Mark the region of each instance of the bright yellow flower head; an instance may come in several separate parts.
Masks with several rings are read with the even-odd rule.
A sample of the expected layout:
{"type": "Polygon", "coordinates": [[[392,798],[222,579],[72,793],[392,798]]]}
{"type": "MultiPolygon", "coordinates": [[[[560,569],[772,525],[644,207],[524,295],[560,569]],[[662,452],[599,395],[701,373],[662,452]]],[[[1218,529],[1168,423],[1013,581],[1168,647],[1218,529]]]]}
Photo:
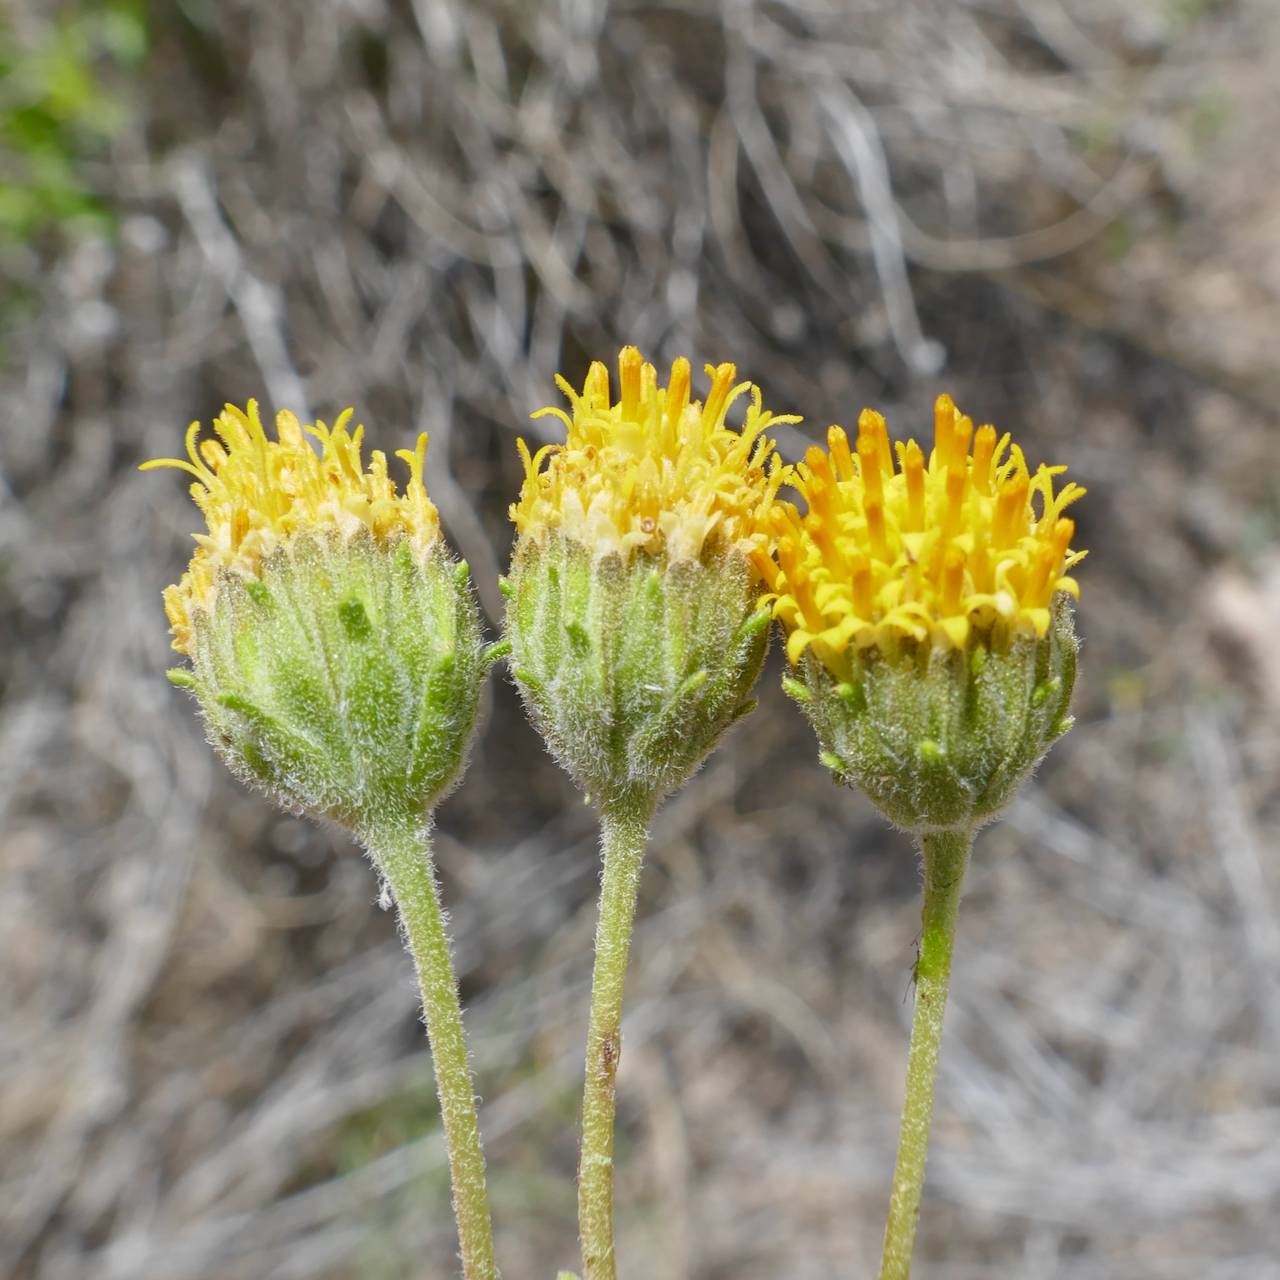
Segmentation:
{"type": "Polygon", "coordinates": [[[544,408],[532,416],[555,415],[563,420],[568,433],[565,444],[544,446],[531,456],[523,439],[518,443],[526,472],[520,496],[509,512],[522,538],[538,538],[553,529],[603,555],[640,549],[655,554],[664,551],[673,560],[698,558],[712,536],[753,556],[767,555],[772,543],[771,509],[785,472],[765,434],[771,425],[800,421],[794,416],[775,416],[762,408],[760,391],[749,382],[735,383],[735,365],[706,366],[712,383],[704,403],[691,399],[690,363],[682,357],[673,363],[667,387],[659,387],[654,366],[644,362],[636,347],[626,347],[619,356],[620,399],[611,404],[608,369],[594,361],[579,394],[560,376],[555,380],[571,403],[572,416],[557,408],[544,408]],[[745,392],[752,397],[740,432],[724,424],[730,405],[745,392]]]}
{"type": "Polygon", "coordinates": [[[1020,448],[990,426],[975,427],[944,394],[936,403],[934,448],[927,459],[915,440],[891,447],[884,418],[868,409],[860,416],[854,449],[840,426],[829,428],[829,453],[813,446],[797,469],[796,485],[809,507],[803,516],[788,502],[775,507],[778,564],[760,566],[775,597],[773,610],[789,632],[788,656],[795,663],[808,648],[839,678],[849,678],[849,649],[892,648],[903,639],[959,648],[976,632],[1001,645],[1018,636],[1043,637],[1050,624],[1052,597],[1060,590],[1078,597],[1078,585],[1066,572],[1086,554],[1069,550],[1075,524],[1061,513],[1085,491],[1072,482],[1054,494],[1054,478],[1067,469],[1041,465],[1032,476],[1020,448]]]}
{"type": "Polygon", "coordinates": [[[304,427],[293,413],[283,410],[276,416],[276,440],[268,439],[254,400],[243,411],[228,404],[213,426],[217,437],[197,442],[201,424],[193,421],[187,433],[187,459],[156,459],[141,468],[177,467],[196,477],[190,493],[206,519],[208,533],[194,535],[198,547],[180,583],[167,589],[164,598],[176,650],[190,654],[194,611],[208,605],[221,570],[257,578],[264,558],[302,533],[337,533],[345,538],[366,531],[381,542],[407,537],[424,549],[439,536],[438,515],[423,486],[423,465],[428,435],[420,434],[415,449],[397,451],[411,472],[403,496],[388,475],[386,454],[374,450],[367,472],[360,457],[364,427],[347,430],[352,410],[343,411],[331,429],[322,422],[304,427]],[[320,444],[319,454],[307,439],[308,434],[320,444]]]}

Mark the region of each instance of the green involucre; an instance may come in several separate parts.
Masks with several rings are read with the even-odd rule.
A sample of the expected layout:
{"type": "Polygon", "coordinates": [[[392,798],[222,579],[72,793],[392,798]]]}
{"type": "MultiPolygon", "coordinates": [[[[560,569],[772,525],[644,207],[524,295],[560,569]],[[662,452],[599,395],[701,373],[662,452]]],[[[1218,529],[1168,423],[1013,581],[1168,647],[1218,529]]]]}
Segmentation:
{"type": "Polygon", "coordinates": [[[472,735],[486,666],[477,613],[463,565],[451,560],[442,544],[416,554],[406,540],[387,548],[366,536],[344,537],[302,536],[267,559],[257,580],[223,572],[208,608],[197,614],[191,671],[172,674],[194,692],[204,714],[211,742],[238,777],[263,789],[284,804],[364,832],[385,813],[425,816],[459,777],[472,735]]]}
{"type": "Polygon", "coordinates": [[[810,653],[803,657],[798,679],[785,680],[783,685],[809,718],[819,738],[822,760],[840,781],[859,786],[892,822],[913,833],[973,828],[998,815],[1050,745],[1070,727],[1068,708],[1076,671],[1077,644],[1070,605],[1059,592],[1048,632],[1041,640],[1015,640],[1004,653],[975,638],[963,651],[904,643],[893,656],[872,648],[863,654],[853,682],[841,683],[810,653]]]}
{"type": "Polygon", "coordinates": [[[745,556],[734,550],[709,550],[701,559],[673,561],[642,553],[596,557],[590,549],[553,532],[518,545],[510,576],[507,633],[512,647],[511,666],[530,715],[559,762],[604,810],[629,796],[660,798],[682,784],[698,768],[726,728],[755,705],[748,696],[762,665],[768,642],[768,615],[759,606],[760,588],[745,556]]]}

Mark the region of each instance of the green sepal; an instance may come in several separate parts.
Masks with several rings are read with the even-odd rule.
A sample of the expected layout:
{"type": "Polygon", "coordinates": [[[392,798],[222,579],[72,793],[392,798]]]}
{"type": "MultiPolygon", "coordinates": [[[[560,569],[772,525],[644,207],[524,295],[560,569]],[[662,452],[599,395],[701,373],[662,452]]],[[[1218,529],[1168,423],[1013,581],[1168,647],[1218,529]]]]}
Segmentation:
{"type": "Polygon", "coordinates": [[[744,640],[761,631],[767,630],[772,620],[771,614],[767,608],[758,608],[743,624],[739,631],[739,639],[744,640]]]}
{"type": "Polygon", "coordinates": [[[527,667],[514,667],[512,673],[519,684],[527,691],[538,697],[545,697],[545,685],[542,679],[527,667]]]}
{"type": "Polygon", "coordinates": [[[554,532],[518,545],[510,576],[507,635],[512,647],[511,668],[530,714],[552,751],[579,785],[605,807],[628,795],[662,796],[682,784],[705,758],[726,728],[752,708],[748,695],[763,662],[769,637],[768,614],[758,606],[761,588],[747,558],[735,550],[711,550],[699,560],[673,560],[640,552],[600,556],[554,532]]]}
{"type": "Polygon", "coordinates": [[[803,704],[811,701],[812,697],[806,685],[801,681],[789,676],[783,676],[782,681],[782,686],[785,693],[795,701],[803,704]]]}
{"type": "Polygon", "coordinates": [[[842,682],[836,686],[836,694],[846,705],[850,714],[857,715],[862,713],[866,708],[867,703],[865,691],[861,684],[854,684],[847,682],[842,682]]]}
{"type": "Polygon", "coordinates": [[[676,694],[677,699],[685,698],[693,695],[709,678],[709,672],[706,668],[702,668],[687,677],[681,685],[676,694]]]}
{"type": "Polygon", "coordinates": [[[511,646],[508,640],[503,639],[489,644],[483,650],[483,661],[486,666],[490,666],[508,656],[511,651],[511,646]]]}
{"type": "Polygon", "coordinates": [[[803,708],[818,735],[822,761],[839,779],[862,789],[893,822],[914,833],[973,828],[996,816],[1049,747],[1071,725],[1067,710],[1075,678],[1077,646],[1071,610],[1064,594],[1058,593],[1048,633],[1041,639],[1017,639],[1001,650],[976,637],[963,652],[903,642],[892,655],[873,649],[857,654],[853,680],[839,681],[810,653],[799,664],[800,679],[784,677],[784,688],[803,708]]]}
{"type": "Polygon", "coordinates": [[[339,606],[338,612],[347,640],[359,642],[369,639],[373,633],[367,612],[360,600],[348,600],[339,606]]]}
{"type": "Polygon", "coordinates": [[[264,561],[256,580],[223,571],[206,606],[194,615],[193,669],[174,682],[193,689],[205,714],[211,741],[237,775],[267,791],[287,806],[366,830],[387,813],[424,816],[454,783],[462,768],[475,724],[481,683],[488,667],[475,603],[467,579],[440,542],[421,550],[404,541],[389,547],[364,534],[350,538],[300,535],[264,561]]]}

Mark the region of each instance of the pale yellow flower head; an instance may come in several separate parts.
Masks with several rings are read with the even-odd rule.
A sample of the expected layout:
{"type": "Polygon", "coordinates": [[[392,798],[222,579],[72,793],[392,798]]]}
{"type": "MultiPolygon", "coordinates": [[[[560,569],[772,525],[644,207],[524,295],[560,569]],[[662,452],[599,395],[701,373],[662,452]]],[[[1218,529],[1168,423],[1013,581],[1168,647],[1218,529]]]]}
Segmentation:
{"type": "Polygon", "coordinates": [[[629,346],[619,356],[620,397],[612,402],[608,371],[601,362],[592,363],[580,393],[559,376],[556,382],[571,403],[571,415],[551,406],[532,416],[557,415],[568,429],[564,445],[547,445],[531,455],[523,439],[518,443],[526,472],[519,499],[509,512],[522,539],[539,539],[552,529],[602,555],[640,550],[678,560],[698,558],[709,544],[735,547],[754,559],[767,554],[772,542],[771,509],[785,472],[766,433],[772,425],[799,421],[794,416],[776,416],[763,409],[759,390],[749,382],[737,382],[734,364],[705,367],[711,382],[705,401],[692,400],[690,363],[682,357],[673,363],[666,387],[659,385],[655,368],[629,346]],[[750,399],[740,431],[725,425],[730,405],[745,393],[750,399]]]}
{"type": "Polygon", "coordinates": [[[1059,591],[1078,596],[1078,585],[1067,573],[1086,553],[1070,549],[1075,524],[1061,513],[1085,491],[1070,481],[1055,493],[1054,482],[1067,468],[1041,465],[1032,475],[1020,448],[990,426],[975,427],[944,394],[936,403],[934,448],[927,457],[915,440],[891,446],[884,418],[868,409],[860,417],[853,449],[843,429],[833,425],[828,432],[829,452],[813,446],[796,469],[795,484],[809,507],[803,516],[790,502],[776,504],[777,563],[760,566],[774,596],[774,611],[789,633],[788,656],[795,663],[809,649],[839,678],[849,678],[850,652],[875,646],[893,650],[904,640],[962,649],[973,635],[990,637],[999,646],[1019,637],[1043,637],[1050,626],[1052,597],[1059,591]]]}
{"type": "Polygon", "coordinates": [[[420,434],[415,449],[397,451],[410,470],[402,496],[388,474],[386,454],[374,450],[367,471],[361,457],[364,427],[347,428],[353,411],[343,411],[332,428],[321,422],[304,427],[293,413],[281,410],[276,417],[276,439],[269,438],[260,420],[255,400],[243,411],[229,404],[213,424],[216,437],[199,440],[200,424],[193,421],[187,433],[187,459],[155,459],[141,468],[177,467],[196,477],[190,493],[206,519],[207,532],[194,535],[198,547],[180,583],[165,590],[165,606],[178,652],[191,653],[194,613],[208,606],[223,570],[255,579],[265,558],[301,534],[351,536],[366,532],[380,543],[407,538],[423,550],[439,537],[438,515],[425,490],[422,473],[428,435],[420,434]],[[319,443],[319,453],[306,437],[319,443]]]}

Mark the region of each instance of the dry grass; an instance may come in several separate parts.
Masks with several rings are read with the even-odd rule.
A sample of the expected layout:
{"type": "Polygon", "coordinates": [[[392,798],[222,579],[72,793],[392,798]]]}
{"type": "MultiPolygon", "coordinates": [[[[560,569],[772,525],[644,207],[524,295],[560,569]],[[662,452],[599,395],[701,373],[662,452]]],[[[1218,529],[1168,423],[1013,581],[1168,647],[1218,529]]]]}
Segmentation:
{"type": "MultiPolygon", "coordinates": [[[[1092,493],[1081,507],[1086,651],[1077,727],[979,850],[963,915],[918,1271],[937,1280],[1257,1280],[1280,1275],[1280,1056],[1276,645],[1258,626],[1276,533],[1277,76],[1280,24],[1269,0],[1152,4],[1105,0],[612,3],[433,0],[186,4],[158,8],[136,123],[88,178],[124,212],[118,243],[48,243],[6,256],[5,272],[37,302],[8,341],[0,447],[0,1144],[0,1273],[21,1280],[328,1280],[452,1274],[452,1235],[409,965],[348,841],[277,814],[223,774],[183,697],[170,687],[159,589],[179,571],[194,515],[179,485],[133,467],[174,447],[186,422],[248,395],[330,417],[349,401],[387,447],[429,427],[432,491],[496,621],[518,433],[564,373],[630,339],[662,357],[735,358],[774,404],[806,413],[785,452],[870,402],[916,433],[937,389],[1028,437],[1030,456],[1066,460],[1092,493]]],[[[892,1154],[918,905],[911,853],[857,798],[827,783],[806,728],[777,695],[776,658],[757,713],[660,817],[644,891],[622,1071],[621,1256],[630,1277],[801,1280],[873,1274],[892,1154]]],[[[442,811],[440,845],[482,1093],[503,1256],[514,1280],[573,1262],[573,1122],[595,876],[591,817],[541,752],[508,685],[495,680],[488,724],[465,784],[442,811]]],[[[45,5],[16,0],[21,23],[40,23],[45,5]]]]}

